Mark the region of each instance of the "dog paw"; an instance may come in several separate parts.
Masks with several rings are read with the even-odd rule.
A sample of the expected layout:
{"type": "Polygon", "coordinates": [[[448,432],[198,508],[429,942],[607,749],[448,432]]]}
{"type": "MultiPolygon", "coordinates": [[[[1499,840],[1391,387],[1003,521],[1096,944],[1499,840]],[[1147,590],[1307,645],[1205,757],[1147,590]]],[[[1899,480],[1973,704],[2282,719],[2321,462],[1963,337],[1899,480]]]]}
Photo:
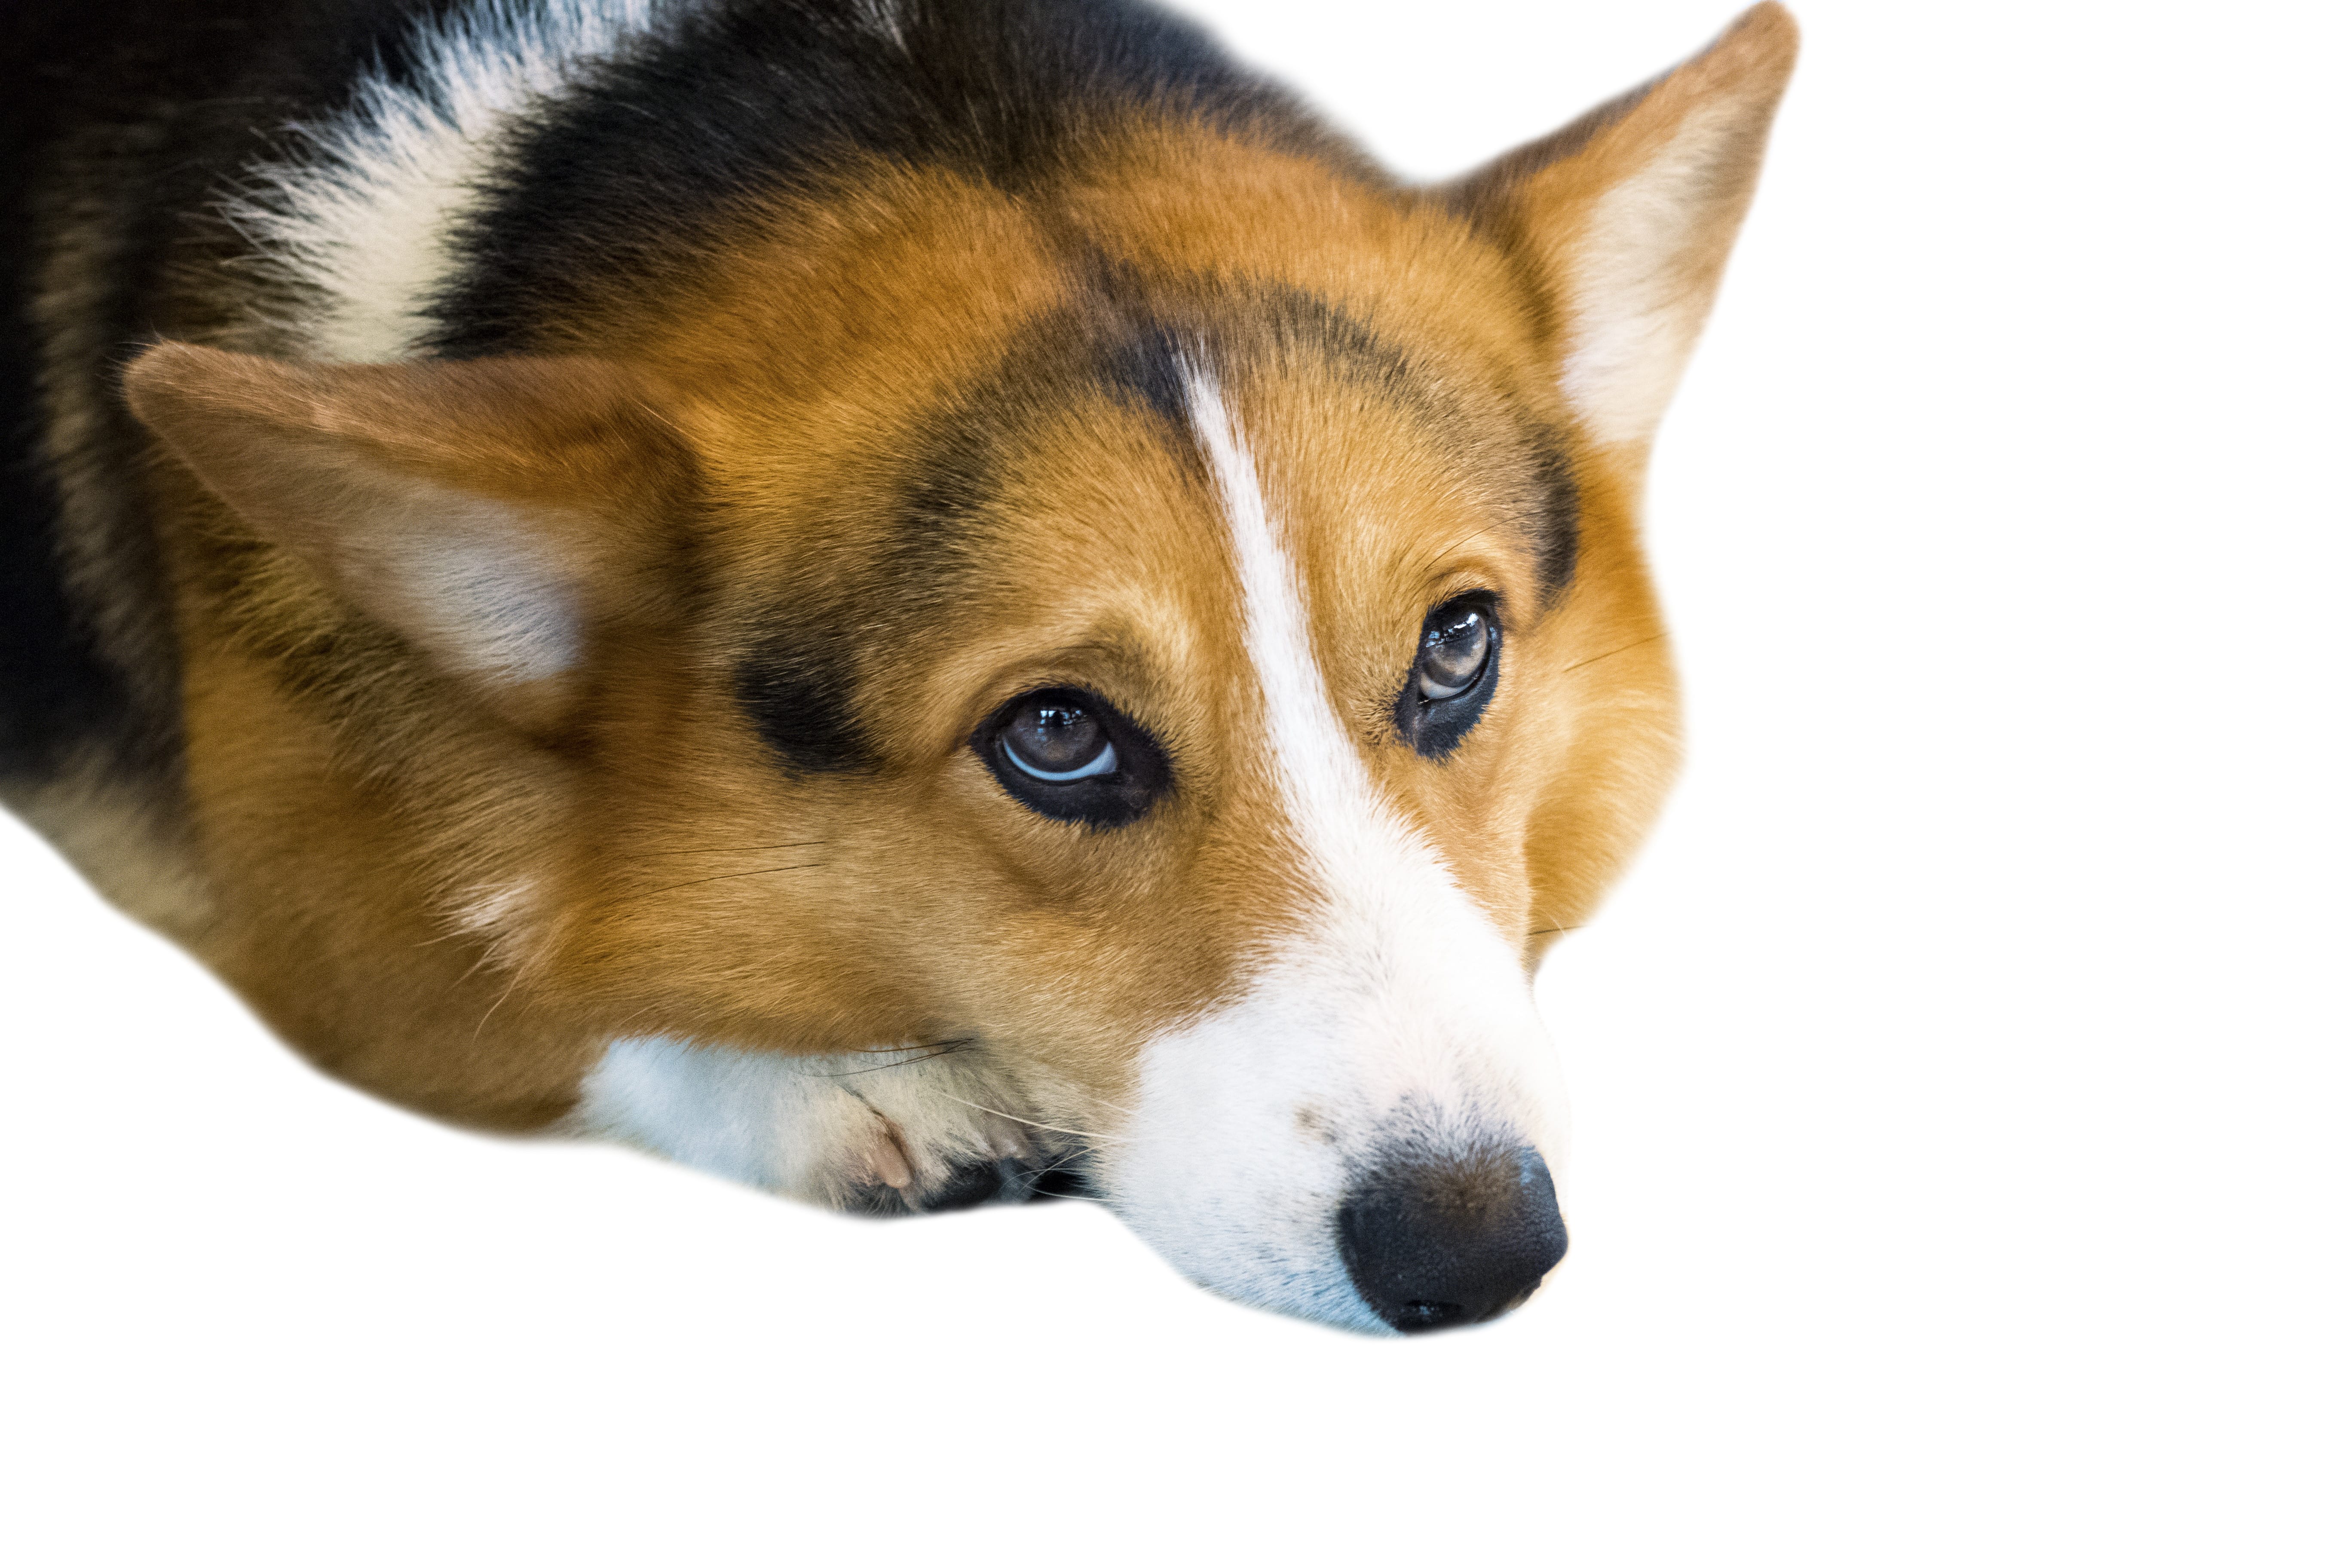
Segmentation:
{"type": "Polygon", "coordinates": [[[1017,1202],[1066,1189],[1055,1153],[1020,1110],[1014,1088],[973,1051],[924,1047],[823,1057],[793,1057],[688,1047],[666,1039],[616,1041],[584,1086],[576,1130],[636,1144],[696,1167],[845,1211],[880,1215],[938,1212],[992,1202],[1017,1202]]]}
{"type": "Polygon", "coordinates": [[[1046,1163],[1022,1120],[1003,1110],[1007,1088],[968,1063],[947,1068],[943,1060],[877,1061],[857,1058],[830,1058],[814,1066],[832,1076],[833,1092],[857,1108],[853,1110],[815,1092],[800,1125],[784,1131],[785,1191],[850,1211],[881,1215],[949,1211],[996,1201],[1021,1202],[1032,1194],[1035,1173],[1046,1163]]]}

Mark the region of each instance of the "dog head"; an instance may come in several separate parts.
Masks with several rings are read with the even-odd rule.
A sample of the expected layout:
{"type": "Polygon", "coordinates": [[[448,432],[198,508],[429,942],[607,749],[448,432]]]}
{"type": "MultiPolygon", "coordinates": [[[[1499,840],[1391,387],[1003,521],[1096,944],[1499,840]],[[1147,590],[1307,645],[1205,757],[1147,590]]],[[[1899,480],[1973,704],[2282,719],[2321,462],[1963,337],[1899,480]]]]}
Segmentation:
{"type": "Polygon", "coordinates": [[[1557,1082],[1528,981],[1549,942],[1583,919],[1650,819],[1675,765],[1674,679],[1638,545],[1636,509],[1650,438],[1712,299],[1795,47],[1786,13],[1765,5],[1683,68],[1449,189],[1401,191],[1336,158],[1165,117],[1103,128],[1050,179],[1014,193],[948,169],[845,161],[823,186],[751,203],[656,292],[589,289],[540,356],[358,366],[284,363],[167,343],[131,370],[133,406],[302,584],[279,597],[397,637],[404,670],[377,711],[349,716],[473,761],[414,772],[420,830],[446,844],[450,905],[534,996],[604,1027],[782,1052],[948,1041],[988,1055],[1130,1224],[1193,1278],[1234,1296],[1341,1322],[1412,1329],[1492,1316],[1527,1296],[1563,1254],[1557,1082]]]}

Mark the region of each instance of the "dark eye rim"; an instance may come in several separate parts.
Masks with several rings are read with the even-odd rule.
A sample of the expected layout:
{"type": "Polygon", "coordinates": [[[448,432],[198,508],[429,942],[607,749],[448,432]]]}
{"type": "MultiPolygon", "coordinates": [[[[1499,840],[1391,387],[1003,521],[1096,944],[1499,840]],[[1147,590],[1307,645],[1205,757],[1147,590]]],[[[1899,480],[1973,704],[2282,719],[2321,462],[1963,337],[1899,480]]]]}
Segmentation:
{"type": "Polygon", "coordinates": [[[1048,819],[1077,823],[1093,829],[1121,827],[1144,816],[1169,791],[1171,775],[1164,750],[1150,733],[1099,692],[1071,685],[1030,688],[1000,706],[976,727],[969,745],[1001,786],[1015,802],[1048,819]],[[1003,732],[1025,708],[1040,703],[1066,703],[1085,708],[1103,727],[1108,742],[1116,749],[1118,766],[1109,773],[1061,784],[1042,780],[1022,771],[1006,753],[1003,732]]]}
{"type": "Polygon", "coordinates": [[[1496,595],[1485,589],[1454,595],[1427,613],[1394,707],[1395,720],[1400,737],[1422,755],[1434,761],[1445,761],[1477,724],[1498,684],[1507,637],[1496,595]],[[1474,609],[1485,617],[1489,634],[1486,658],[1479,673],[1466,688],[1451,697],[1429,698],[1419,690],[1420,655],[1430,629],[1443,619],[1474,609]]]}

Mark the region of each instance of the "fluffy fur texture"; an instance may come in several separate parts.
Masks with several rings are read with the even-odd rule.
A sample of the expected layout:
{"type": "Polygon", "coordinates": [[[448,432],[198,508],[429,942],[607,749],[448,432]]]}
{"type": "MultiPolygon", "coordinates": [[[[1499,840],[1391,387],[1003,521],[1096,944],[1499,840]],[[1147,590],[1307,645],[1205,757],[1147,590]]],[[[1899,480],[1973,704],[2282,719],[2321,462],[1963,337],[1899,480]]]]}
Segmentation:
{"type": "Polygon", "coordinates": [[[1559,1086],[1527,986],[1544,948],[1590,910],[1653,815],[1675,763],[1675,691],[1636,529],[1647,445],[1710,302],[1793,57],[1793,26],[1768,4],[1686,66],[1451,188],[1404,189],[1186,25],[1122,0],[140,0],[70,8],[44,0],[13,17],[6,282],[30,353],[0,361],[0,395],[21,457],[4,499],[15,632],[0,645],[0,790],[125,907],[190,945],[321,1068],[413,1107],[475,1125],[604,1135],[817,1203],[895,1214],[1082,1189],[1110,1204],[1191,1277],[1239,1299],[1367,1330],[1430,1328],[1507,1310],[1558,1262],[1559,1086]],[[1049,693],[1108,725],[1118,763],[1057,795],[1007,762],[1008,723],[1049,693]],[[1475,612],[1486,660],[1465,696],[1423,724],[1424,640],[1475,612]]]}
{"type": "Polygon", "coordinates": [[[646,36],[656,16],[656,0],[489,0],[416,30],[412,56],[397,78],[380,66],[356,81],[341,113],[294,127],[298,155],[255,167],[242,194],[221,209],[301,309],[275,325],[309,357],[356,363],[389,362],[412,354],[435,334],[436,297],[462,265],[459,247],[466,221],[490,199],[486,185],[498,172],[502,142],[534,110],[583,81],[625,44],[646,36]]]}

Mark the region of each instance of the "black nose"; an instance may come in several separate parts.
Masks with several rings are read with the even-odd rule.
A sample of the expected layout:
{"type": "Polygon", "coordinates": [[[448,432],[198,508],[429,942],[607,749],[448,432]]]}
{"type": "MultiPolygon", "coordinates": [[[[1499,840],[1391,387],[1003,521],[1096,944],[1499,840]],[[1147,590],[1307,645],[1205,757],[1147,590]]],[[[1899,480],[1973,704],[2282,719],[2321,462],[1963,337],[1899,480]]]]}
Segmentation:
{"type": "Polygon", "coordinates": [[[1339,1210],[1338,1227],[1342,1255],[1360,1294],[1384,1321],[1404,1333],[1483,1321],[1518,1305],[1567,1252],[1567,1237],[1548,1166],[1533,1149],[1520,1147],[1434,1160],[1423,1158],[1388,1164],[1357,1187],[1339,1210]]]}

